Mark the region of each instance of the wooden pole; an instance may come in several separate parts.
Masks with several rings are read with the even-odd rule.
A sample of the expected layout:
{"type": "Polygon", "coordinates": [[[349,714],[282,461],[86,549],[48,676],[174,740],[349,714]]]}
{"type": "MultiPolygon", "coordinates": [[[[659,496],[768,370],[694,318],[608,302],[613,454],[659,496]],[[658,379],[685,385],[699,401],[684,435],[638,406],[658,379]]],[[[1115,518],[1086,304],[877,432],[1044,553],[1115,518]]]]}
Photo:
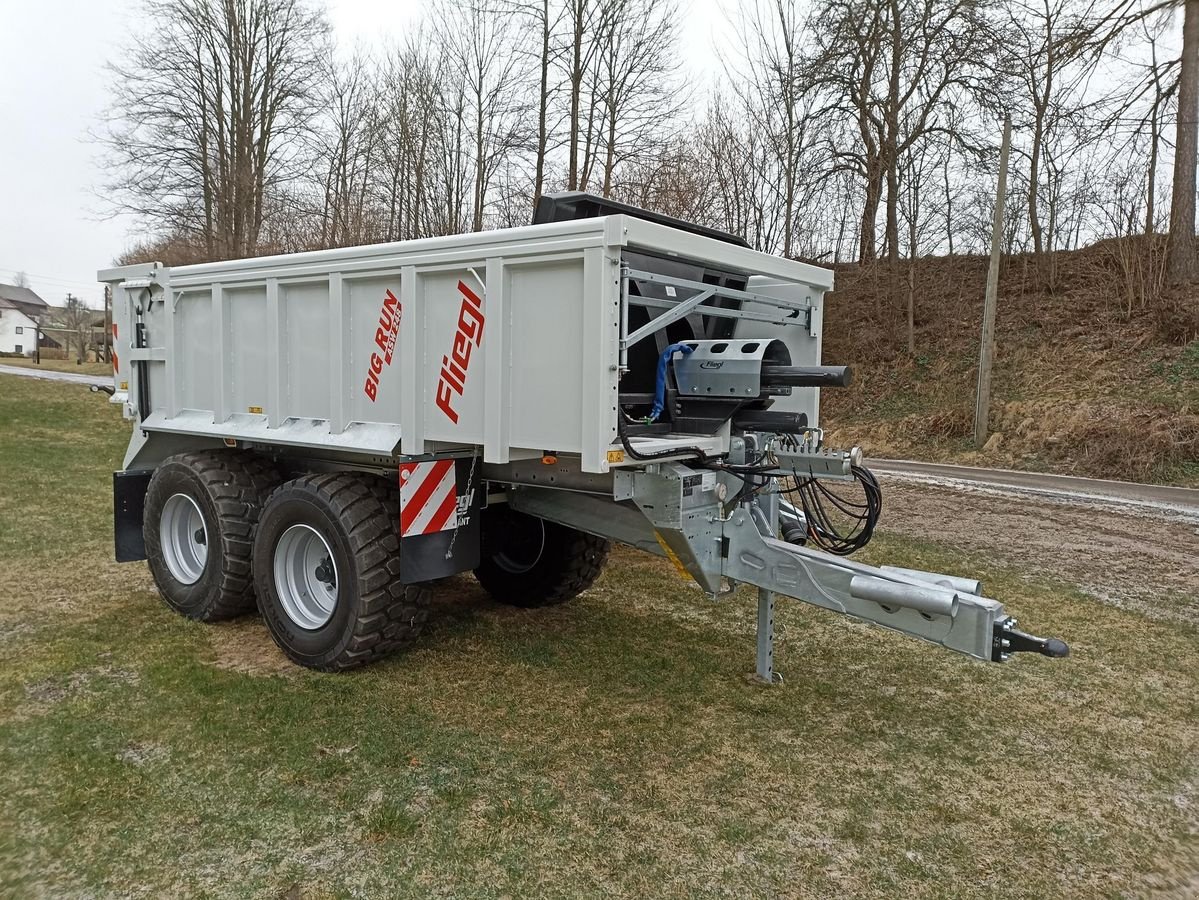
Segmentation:
{"type": "Polygon", "coordinates": [[[1011,136],[1011,124],[1010,115],[1005,115],[1000,157],[996,204],[994,210],[990,259],[987,277],[980,349],[978,380],[974,426],[974,446],[980,450],[987,440],[991,377],[994,349],[994,328],[996,312],[997,289],[1003,228],[1004,205],[1011,136]]]}

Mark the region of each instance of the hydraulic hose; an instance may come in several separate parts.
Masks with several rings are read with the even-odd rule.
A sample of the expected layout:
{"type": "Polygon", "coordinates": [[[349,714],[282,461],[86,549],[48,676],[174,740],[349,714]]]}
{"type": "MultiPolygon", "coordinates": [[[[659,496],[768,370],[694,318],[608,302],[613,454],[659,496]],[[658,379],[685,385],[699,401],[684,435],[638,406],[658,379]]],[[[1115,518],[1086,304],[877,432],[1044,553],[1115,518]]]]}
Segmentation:
{"type": "Polygon", "coordinates": [[[660,355],[657,367],[654,402],[647,420],[654,422],[661,414],[664,408],[668,365],[675,352],[681,352],[687,355],[691,354],[695,348],[685,343],[676,343],[668,346],[660,355]]]}

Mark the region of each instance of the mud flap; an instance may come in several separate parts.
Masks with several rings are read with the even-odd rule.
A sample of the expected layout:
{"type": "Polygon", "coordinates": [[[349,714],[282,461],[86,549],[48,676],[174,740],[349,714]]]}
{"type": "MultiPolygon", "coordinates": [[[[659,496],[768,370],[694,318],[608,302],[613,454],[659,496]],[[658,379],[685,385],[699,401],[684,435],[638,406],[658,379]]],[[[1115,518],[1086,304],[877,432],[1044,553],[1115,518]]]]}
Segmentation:
{"type": "Polygon", "coordinates": [[[400,532],[401,581],[405,583],[424,582],[472,570],[479,565],[481,550],[481,510],[483,494],[477,457],[463,459],[446,459],[402,464],[399,469],[400,502],[400,532]]]}
{"type": "Polygon", "coordinates": [[[153,470],[113,472],[114,544],[116,562],[140,561],[147,558],[143,535],[144,501],[153,470]]]}

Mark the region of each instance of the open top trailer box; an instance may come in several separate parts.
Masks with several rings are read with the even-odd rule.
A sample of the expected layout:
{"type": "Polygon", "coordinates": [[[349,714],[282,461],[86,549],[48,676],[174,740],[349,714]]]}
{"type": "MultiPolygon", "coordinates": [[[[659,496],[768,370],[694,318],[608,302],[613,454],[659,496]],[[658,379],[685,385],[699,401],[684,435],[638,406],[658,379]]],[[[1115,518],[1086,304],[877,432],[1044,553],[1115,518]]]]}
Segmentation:
{"type": "Polygon", "coordinates": [[[819,389],[849,383],[845,367],[821,366],[821,324],[830,271],[752,250],[737,238],[583,194],[544,197],[536,224],[520,228],[308,253],[178,267],[149,264],[100,272],[113,291],[118,348],[115,395],[136,427],[115,489],[118,557],[147,558],[169,604],[199,619],[217,618],[258,604],[281,647],[302,664],[335,669],[366,662],[415,633],[432,579],[472,569],[495,596],[526,606],[562,601],[596,577],[612,538],[669,557],[714,596],[740,580],[760,587],[759,674],[768,679],[772,598],[777,591],[982,658],[1000,660],[1019,649],[1063,656],[1066,645],[1025,635],[976,582],[929,573],[863,566],[841,558],[867,541],[879,511],[878,484],[860,465],[860,453],[825,448],[819,425],[819,389]],[[840,534],[812,487],[817,480],[860,487],[862,513],[840,534]],[[367,549],[345,504],[372,511],[367,549]],[[389,639],[368,627],[380,617],[403,619],[389,639]],[[226,508],[230,485],[236,486],[237,514],[226,508]],[[377,598],[380,571],[391,586],[377,598]]]}

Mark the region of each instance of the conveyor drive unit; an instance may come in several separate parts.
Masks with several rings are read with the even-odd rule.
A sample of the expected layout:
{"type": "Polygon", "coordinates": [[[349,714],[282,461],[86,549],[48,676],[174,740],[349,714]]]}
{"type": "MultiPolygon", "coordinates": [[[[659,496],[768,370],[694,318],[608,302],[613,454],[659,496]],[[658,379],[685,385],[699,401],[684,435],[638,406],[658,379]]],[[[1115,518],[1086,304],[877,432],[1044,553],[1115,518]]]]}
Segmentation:
{"type": "Polygon", "coordinates": [[[187,616],[208,622],[258,608],[278,645],[299,665],[337,671],[374,660],[415,636],[427,614],[432,580],[470,571],[498,601],[529,607],[562,603],[586,589],[599,574],[614,540],[666,557],[714,598],[743,582],[758,587],[758,675],[770,681],[774,596],[786,595],[992,662],[1022,650],[1065,656],[1063,642],[1026,635],[974,579],[852,562],[845,557],[868,541],[881,509],[881,492],[856,451],[825,447],[818,417],[819,388],[847,385],[849,371],[821,363],[822,299],[833,283],[828,270],[752,250],[736,237],[584,194],[542,197],[532,226],[387,244],[177,267],[149,263],[100,272],[113,291],[117,354],[115,395],[135,427],[122,469],[114,478],[117,559],[147,559],[165,603],[187,616]]]}

